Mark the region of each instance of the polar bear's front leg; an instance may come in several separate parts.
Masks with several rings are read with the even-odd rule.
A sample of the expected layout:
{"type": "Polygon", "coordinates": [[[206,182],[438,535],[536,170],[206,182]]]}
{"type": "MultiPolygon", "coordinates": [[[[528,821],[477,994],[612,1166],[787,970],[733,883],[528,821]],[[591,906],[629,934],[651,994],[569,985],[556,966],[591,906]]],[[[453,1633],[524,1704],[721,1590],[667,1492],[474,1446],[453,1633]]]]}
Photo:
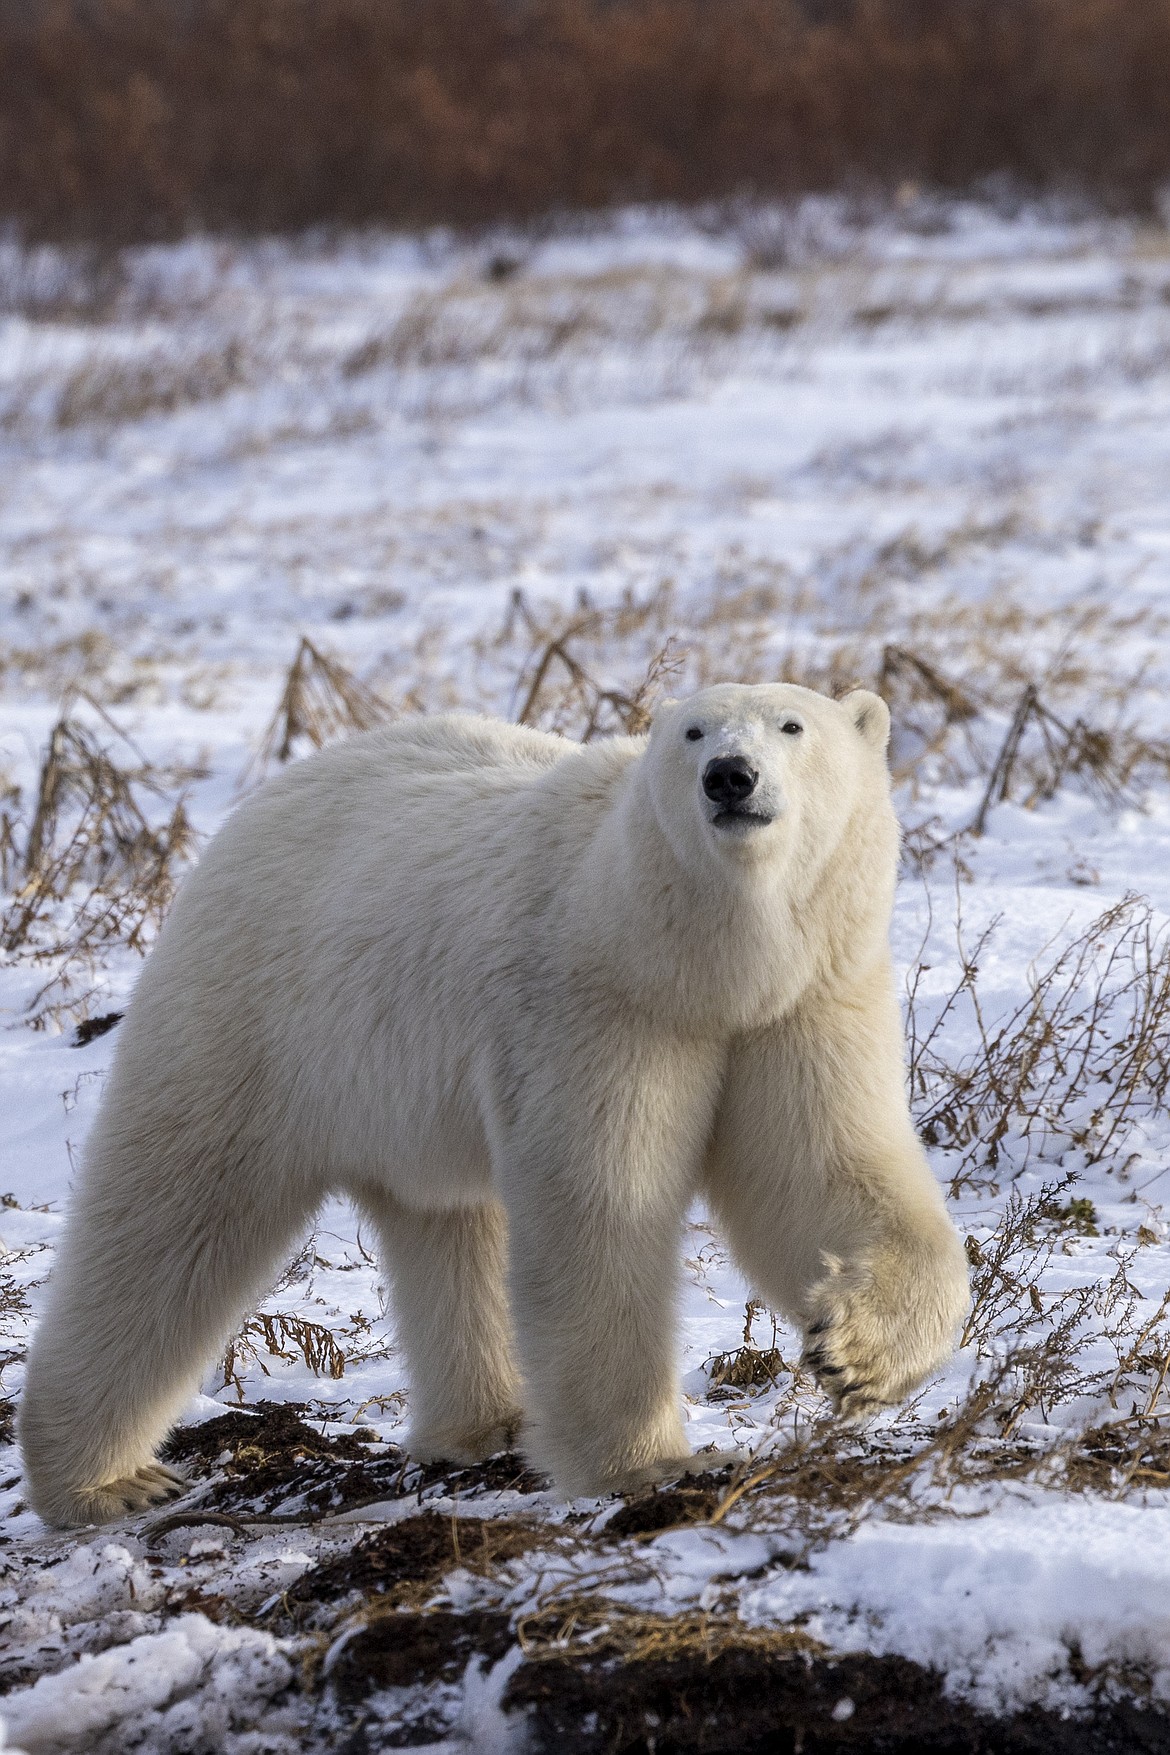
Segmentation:
{"type": "Polygon", "coordinates": [[[504,1212],[495,1202],[432,1213],[408,1209],[382,1189],[355,1189],[355,1197],[378,1227],[383,1257],[389,1271],[397,1331],[406,1350],[411,1383],[410,1455],[418,1461],[478,1462],[517,1443],[521,1424],[519,1376],[514,1363],[506,1286],[507,1226],[504,1212]]]}
{"type": "Polygon", "coordinates": [[[680,1415],[674,1334],[681,1228],[714,1112],[721,1062],[711,1050],[639,1033],[608,1018],[599,1037],[563,1059],[549,1051],[539,1077],[527,1081],[497,1147],[497,1172],[508,1211],[513,1312],[531,1419],[525,1448],[568,1496],[618,1489],[685,1470],[692,1464],[680,1415]]]}
{"type": "Polygon", "coordinates": [[[842,1413],[852,1418],[903,1398],[950,1354],[969,1298],[965,1255],[910,1120],[905,1093],[901,1026],[889,966],[882,963],[848,990],[813,995],[781,1023],[746,1039],[733,1050],[708,1170],[708,1193],[738,1258],[759,1292],[805,1326],[805,1361],[842,1413]]]}

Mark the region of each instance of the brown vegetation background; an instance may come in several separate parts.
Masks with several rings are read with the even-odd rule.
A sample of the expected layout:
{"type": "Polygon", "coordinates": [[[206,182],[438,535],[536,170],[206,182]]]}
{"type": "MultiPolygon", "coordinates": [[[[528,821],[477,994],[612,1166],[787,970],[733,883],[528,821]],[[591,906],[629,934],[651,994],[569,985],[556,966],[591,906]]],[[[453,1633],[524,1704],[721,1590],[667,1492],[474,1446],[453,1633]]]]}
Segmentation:
{"type": "Polygon", "coordinates": [[[1145,205],[1170,177],[1170,0],[0,0],[0,216],[32,238],[130,239],[173,236],[195,227],[248,231],[325,224],[479,222],[631,200],[689,199],[890,184],[906,179],[950,189],[1003,173],[1025,189],[1084,189],[1117,204],[1145,205]]]}

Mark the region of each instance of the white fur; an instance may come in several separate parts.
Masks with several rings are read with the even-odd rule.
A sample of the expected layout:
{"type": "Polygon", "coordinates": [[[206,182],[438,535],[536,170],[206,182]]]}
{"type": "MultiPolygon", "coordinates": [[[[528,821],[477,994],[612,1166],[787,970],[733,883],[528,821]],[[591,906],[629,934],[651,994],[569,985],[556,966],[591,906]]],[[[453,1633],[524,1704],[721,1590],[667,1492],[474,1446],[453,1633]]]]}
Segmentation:
{"type": "Polygon", "coordinates": [[[964,1258],[909,1120],[887,940],[898,840],[885,763],[888,711],[863,690],[837,703],[795,686],[717,687],[658,711],[650,737],[585,745],[479,718],[422,718],[357,737],[281,774],[231,817],[180,894],[127,1015],[30,1363],[21,1426],[31,1497],[46,1519],[70,1524],[119,1515],[173,1489],[152,1453],[248,1304],[261,1293],[327,1190],[347,1190],[378,1226],[413,1384],[413,1455],[475,1460],[510,1441],[524,1417],[524,1445],[568,1493],[599,1490],[686,1466],[671,1334],[681,1227],[691,1196],[705,1188],[745,1269],[767,1299],[811,1327],[810,1357],[847,1413],[900,1397],[946,1355],[967,1296],[964,1258]],[[717,825],[700,777],[715,755],[743,756],[760,774],[755,803],[771,823],[717,825]]]}

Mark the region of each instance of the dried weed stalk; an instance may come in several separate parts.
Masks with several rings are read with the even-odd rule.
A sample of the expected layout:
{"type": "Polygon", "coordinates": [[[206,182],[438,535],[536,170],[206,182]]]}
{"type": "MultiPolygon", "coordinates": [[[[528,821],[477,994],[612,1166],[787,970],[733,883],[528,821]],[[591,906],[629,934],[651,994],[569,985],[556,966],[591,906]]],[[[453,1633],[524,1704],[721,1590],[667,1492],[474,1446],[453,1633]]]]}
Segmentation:
{"type": "Polygon", "coordinates": [[[537,641],[517,678],[516,695],[523,697],[515,715],[517,724],[541,726],[575,736],[583,743],[614,732],[634,736],[649,729],[652,705],[666,680],[680,671],[684,661],[672,637],[653,655],[641,680],[629,690],[600,683],[571,648],[582,639],[602,640],[630,610],[610,612],[590,611],[558,630],[551,632],[541,627],[519,591],[513,597],[513,614],[521,619],[537,641]]]}
{"type": "MultiPolygon", "coordinates": [[[[122,766],[89,726],[76,717],[72,702],[53,728],[41,769],[32,820],[19,853],[20,886],[0,921],[0,948],[9,953],[24,952],[40,957],[84,957],[107,943],[122,942],[143,953],[151,930],[159,925],[169,906],[181,871],[193,851],[194,837],[181,792],[160,825],[148,801],[173,796],[176,785],[194,776],[152,768],[94,702],[88,701],[133,760],[122,766]],[[63,925],[60,907],[78,886],[85,892],[63,925]]],[[[13,864],[18,857],[14,825],[9,821],[6,834],[13,864]]]]}
{"type": "Polygon", "coordinates": [[[392,717],[389,705],[336,658],[323,652],[304,636],[288,671],[277,709],[265,732],[259,755],[248,773],[262,773],[275,761],[284,764],[293,756],[297,743],[302,739],[315,749],[346,732],[370,730],[392,717]]]}
{"type": "Polygon", "coordinates": [[[263,1355],[289,1363],[300,1359],[315,1376],[326,1376],[336,1380],[344,1376],[347,1358],[332,1332],[323,1325],[295,1314],[254,1313],[246,1319],[238,1333],[229,1341],[220,1368],[222,1379],[220,1388],[233,1387],[240,1402],[245,1400],[244,1374],[252,1367],[257,1367],[265,1377],[270,1374],[263,1355]]]}
{"type": "Polygon", "coordinates": [[[1128,787],[1139,769],[1152,763],[1166,768],[1167,748],[1121,728],[1110,732],[1079,717],[1067,724],[1044,703],[1034,682],[1026,684],[988,776],[986,788],[969,831],[978,837],[984,833],[990,808],[1010,798],[1013,779],[1018,775],[1023,778],[1022,801],[1026,809],[1052,798],[1067,777],[1080,777],[1093,797],[1109,809],[1128,802],[1128,787]]]}
{"type": "Polygon", "coordinates": [[[710,1385],[708,1399],[726,1399],[745,1390],[774,1386],[782,1372],[789,1369],[777,1345],[778,1323],[775,1314],[771,1315],[771,1345],[764,1348],[757,1347],[753,1338],[753,1326],[757,1316],[769,1314],[760,1299],[752,1298],[746,1303],[742,1346],[736,1350],[716,1355],[708,1363],[710,1385]]]}
{"type": "Polygon", "coordinates": [[[1170,1089],[1170,940],[1147,902],[1131,895],[1104,912],[1082,932],[1029,971],[1028,995],[1001,1018],[988,1019],[978,983],[979,967],[1000,922],[992,922],[969,948],[964,942],[961,913],[957,925],[961,974],[952,991],[926,1015],[919,966],[909,980],[908,1030],[911,1097],[923,1141],[953,1154],[952,1191],[1017,1174],[1036,1157],[1050,1160],[1063,1151],[1078,1149],[1088,1163],[1104,1162],[1124,1175],[1136,1129],[1163,1112],[1170,1089]],[[974,1026],[977,1047],[953,1063],[945,1054],[946,1029],[961,1018],[974,1026]]]}
{"type": "Polygon", "coordinates": [[[906,646],[886,644],[873,686],[890,704],[893,717],[891,764],[896,783],[914,782],[926,756],[944,760],[949,777],[956,779],[982,761],[975,729],[982,707],[967,689],[946,676],[934,662],[906,646]],[[957,730],[961,740],[956,750],[953,733],[957,730]]]}
{"type": "MultiPolygon", "coordinates": [[[[892,764],[895,780],[916,790],[925,777],[961,785],[982,776],[985,784],[977,810],[966,832],[981,837],[995,805],[1014,799],[1029,810],[1051,799],[1063,785],[1076,780],[1100,806],[1110,811],[1133,802],[1141,780],[1170,771],[1170,745],[1146,737],[1122,722],[1108,728],[1077,716],[1068,721],[1052,710],[1034,681],[1028,681],[1015,701],[999,744],[989,745],[988,730],[1000,690],[977,692],[947,675],[941,664],[904,645],[886,645],[872,685],[890,702],[894,717],[892,764]]],[[[956,839],[945,835],[910,851],[923,864],[956,839]]]]}

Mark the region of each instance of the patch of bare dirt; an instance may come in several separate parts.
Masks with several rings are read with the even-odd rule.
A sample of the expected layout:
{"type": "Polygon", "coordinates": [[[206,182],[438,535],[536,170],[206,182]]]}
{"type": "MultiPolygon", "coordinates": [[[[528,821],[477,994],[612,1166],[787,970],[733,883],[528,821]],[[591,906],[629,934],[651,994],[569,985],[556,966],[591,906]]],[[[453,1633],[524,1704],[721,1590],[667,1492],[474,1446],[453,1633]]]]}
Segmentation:
{"type": "Polygon", "coordinates": [[[355,1703],[373,1690],[459,1678],[473,1653],[489,1665],[503,1656],[514,1642],[508,1615],[490,1611],[458,1612],[439,1610],[420,1613],[402,1612],[382,1616],[360,1629],[342,1648],[330,1670],[329,1680],[341,1703],[355,1703]]]}
{"type": "Polygon", "coordinates": [[[614,1540],[633,1535],[652,1534],[672,1527],[708,1521],[723,1499],[732,1478],[732,1471],[727,1468],[695,1477],[690,1477],[676,1485],[653,1489],[628,1500],[604,1525],[603,1536],[614,1540]]]}
{"type": "Polygon", "coordinates": [[[380,1597],[391,1597],[404,1590],[416,1595],[436,1587],[446,1573],[458,1567],[483,1573],[541,1543],[543,1535],[535,1525],[507,1519],[464,1519],[428,1510],[366,1536],[348,1551],[312,1567],[284,1594],[283,1606],[296,1621],[308,1609],[331,1603],[351,1593],[360,1593],[375,1605],[380,1597]]]}
{"type": "Polygon", "coordinates": [[[504,1453],[468,1467],[441,1462],[414,1466],[398,1446],[379,1444],[370,1430],[361,1427],[350,1433],[324,1433],[304,1421],[302,1404],[259,1402],[196,1426],[175,1430],[162,1448],[163,1459],[181,1464],[195,1480],[212,1475],[210,1487],[201,1494],[200,1507],[239,1515],[310,1520],[382,1501],[406,1497],[445,1483],[463,1498],[509,1490],[528,1495],[547,1485],[516,1454],[504,1453]]]}
{"type": "Polygon", "coordinates": [[[701,1651],[631,1664],[546,1658],[519,1668],[505,1693],[505,1709],[528,1714],[531,1755],[845,1755],[1139,1755],[1163,1755],[1170,1750],[1170,1721],[1164,1713],[1122,1702],[1085,1719],[1067,1719],[1035,1709],[1007,1719],[994,1719],[943,1695],[944,1678],[904,1659],[856,1654],[833,1659],[804,1653],[784,1654],[731,1647],[708,1660],[701,1651]]]}

